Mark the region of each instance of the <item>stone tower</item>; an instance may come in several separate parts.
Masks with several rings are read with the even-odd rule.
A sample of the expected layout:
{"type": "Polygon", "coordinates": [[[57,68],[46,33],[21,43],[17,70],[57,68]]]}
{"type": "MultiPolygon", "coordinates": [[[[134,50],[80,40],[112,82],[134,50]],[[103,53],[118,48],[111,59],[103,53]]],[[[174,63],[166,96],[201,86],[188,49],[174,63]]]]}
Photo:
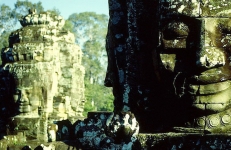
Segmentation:
{"type": "MultiPolygon", "coordinates": [[[[73,34],[63,28],[66,21],[61,16],[54,15],[49,12],[44,12],[37,15],[36,10],[29,10],[29,14],[21,18],[20,21],[22,28],[11,33],[9,37],[9,47],[2,49],[2,65],[3,67],[1,71],[1,100],[4,99],[0,106],[10,113],[8,113],[8,117],[19,118],[16,124],[20,126],[24,119],[39,118],[38,122],[32,122],[37,124],[40,127],[35,129],[37,134],[35,138],[43,139],[43,137],[39,137],[40,133],[45,132],[46,134],[47,124],[57,120],[64,120],[66,119],[75,120],[82,117],[85,98],[84,93],[84,68],[81,64],[82,58],[82,52],[79,46],[75,45],[75,38],[73,34]]],[[[4,114],[3,110],[1,113],[4,114]]]]}

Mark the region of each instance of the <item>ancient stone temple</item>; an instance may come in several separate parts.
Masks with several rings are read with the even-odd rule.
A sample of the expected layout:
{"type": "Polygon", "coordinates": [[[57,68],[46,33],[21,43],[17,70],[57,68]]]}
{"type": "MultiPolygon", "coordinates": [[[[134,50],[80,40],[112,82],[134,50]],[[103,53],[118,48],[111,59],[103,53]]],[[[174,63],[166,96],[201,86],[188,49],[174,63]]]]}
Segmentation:
{"type": "Polygon", "coordinates": [[[90,113],[87,119],[83,122],[78,122],[75,126],[75,134],[83,148],[108,149],[166,149],[170,150],[185,149],[230,149],[231,115],[230,101],[231,95],[230,82],[231,76],[230,59],[231,9],[229,1],[203,0],[154,0],[150,1],[136,0],[109,0],[109,13],[110,17],[109,21],[106,47],[108,56],[108,68],[104,86],[113,87],[114,101],[114,112],[110,114],[106,113],[90,113]]]}
{"type": "Polygon", "coordinates": [[[167,0],[151,1],[129,0],[126,1],[114,0],[109,1],[110,15],[109,28],[107,40],[107,49],[110,61],[109,63],[105,85],[113,87],[115,98],[115,111],[130,111],[134,113],[140,125],[141,132],[163,132],[177,130],[188,132],[188,128],[192,132],[210,132],[225,133],[229,131],[231,123],[230,108],[230,100],[231,96],[230,81],[231,72],[230,63],[230,19],[231,15],[230,11],[231,7],[228,1],[204,0],[167,0]],[[149,122],[150,118],[154,122],[149,122]]]}
{"type": "MultiPolygon", "coordinates": [[[[207,0],[155,0],[151,1],[135,0],[109,0],[109,13],[110,17],[109,22],[106,47],[109,59],[105,85],[109,87],[113,87],[114,101],[114,112],[108,117],[106,125],[106,134],[110,136],[111,130],[113,140],[107,143],[111,149],[170,149],[174,150],[181,149],[230,149],[231,115],[230,101],[231,95],[230,82],[231,76],[230,59],[231,9],[229,1],[207,0]],[[134,134],[139,130],[140,134],[134,134]],[[124,143],[118,147],[118,143],[124,143]],[[128,136],[131,139],[129,143],[128,136]]],[[[101,142],[102,146],[104,142],[102,138],[101,142]]],[[[87,141],[82,140],[83,145],[87,141]]]]}
{"type": "MultiPolygon", "coordinates": [[[[108,57],[108,66],[104,86],[113,87],[114,101],[114,112],[89,112],[87,119],[76,121],[71,127],[70,139],[78,149],[116,149],[121,150],[140,149],[176,150],[180,149],[193,150],[198,149],[205,150],[209,149],[216,150],[231,149],[231,87],[230,83],[231,75],[231,44],[231,9],[230,2],[226,0],[154,0],[150,1],[138,0],[109,0],[109,15],[110,15],[106,45],[108,57]]],[[[9,86],[18,87],[15,93],[36,93],[33,99],[38,101],[33,102],[35,108],[21,102],[18,108],[11,98],[8,103],[0,103],[6,105],[2,111],[12,106],[25,115],[30,112],[35,118],[49,111],[47,103],[53,103],[50,97],[54,96],[53,101],[63,99],[49,91],[54,90],[53,85],[59,84],[52,79],[59,78],[59,74],[52,74],[63,66],[58,67],[58,63],[53,63],[52,69],[42,63],[50,63],[39,61],[33,64],[39,66],[33,67],[24,62],[15,64],[14,60],[29,59],[31,55],[16,56],[13,47],[4,51],[5,61],[3,70],[8,70],[1,82],[9,86]],[[23,66],[23,70],[29,70],[40,77],[26,78],[31,75],[26,73],[21,74],[11,70],[18,70],[13,66],[23,66]],[[47,97],[45,102],[36,97],[47,97]],[[36,108],[40,108],[37,114],[36,108]],[[26,83],[31,83],[29,87],[26,83]]],[[[0,88],[6,93],[16,88],[0,88]]],[[[39,52],[36,56],[39,60],[47,60],[47,57],[40,57],[39,52]]],[[[62,131],[66,132],[68,128],[63,126],[62,131]]],[[[59,93],[63,93],[62,89],[58,85],[59,93]]],[[[52,131],[56,131],[54,126],[50,126],[52,131]]],[[[65,101],[72,96],[67,96],[65,101]]],[[[6,98],[7,94],[1,94],[6,98]]],[[[53,133],[49,130],[50,136],[53,133]]]]}
{"type": "Polygon", "coordinates": [[[9,47],[3,49],[1,54],[3,63],[0,72],[1,79],[0,84],[1,88],[0,95],[1,100],[0,104],[1,112],[0,110],[1,122],[6,122],[8,134],[15,134],[15,132],[21,132],[26,135],[27,138],[36,139],[47,141],[49,134],[47,130],[55,121],[66,120],[74,121],[83,117],[82,113],[85,99],[84,94],[84,68],[81,64],[82,58],[82,52],[79,46],[75,45],[75,38],[73,34],[63,28],[65,21],[62,17],[54,15],[48,12],[37,14],[36,10],[30,9],[28,15],[22,17],[20,21],[22,28],[11,33],[9,37],[9,47]]]}

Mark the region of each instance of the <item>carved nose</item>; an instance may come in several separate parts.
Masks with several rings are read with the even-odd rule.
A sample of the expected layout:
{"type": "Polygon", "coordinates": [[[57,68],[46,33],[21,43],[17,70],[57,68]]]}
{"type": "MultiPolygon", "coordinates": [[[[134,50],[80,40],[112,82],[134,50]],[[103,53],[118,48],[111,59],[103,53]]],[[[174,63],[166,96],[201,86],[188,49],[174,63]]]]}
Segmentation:
{"type": "Polygon", "coordinates": [[[224,52],[215,47],[205,47],[198,52],[197,53],[197,57],[196,64],[198,67],[207,68],[207,69],[215,67],[224,66],[225,64],[225,56],[224,52]]]}
{"type": "Polygon", "coordinates": [[[24,102],[24,103],[29,101],[27,97],[24,93],[22,93],[20,98],[20,102],[24,102]]]}

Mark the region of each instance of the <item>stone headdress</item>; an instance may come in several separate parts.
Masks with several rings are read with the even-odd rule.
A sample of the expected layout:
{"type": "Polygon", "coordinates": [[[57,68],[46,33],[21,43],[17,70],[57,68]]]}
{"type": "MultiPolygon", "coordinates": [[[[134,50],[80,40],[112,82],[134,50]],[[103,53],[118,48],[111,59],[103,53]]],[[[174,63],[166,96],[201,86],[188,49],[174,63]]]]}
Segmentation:
{"type": "Polygon", "coordinates": [[[193,17],[229,17],[231,14],[231,8],[230,1],[226,0],[222,1],[218,0],[161,0],[159,1],[160,15],[161,13],[164,17],[165,16],[169,14],[180,14],[193,17]]]}
{"type": "Polygon", "coordinates": [[[44,62],[42,63],[29,64],[25,63],[17,63],[7,64],[4,68],[9,71],[9,73],[13,76],[15,84],[16,87],[19,88],[23,87],[24,88],[28,87],[39,86],[39,87],[44,86],[49,83],[51,82],[50,75],[47,75],[51,72],[52,68],[51,64],[49,63],[44,63],[44,62]]]}

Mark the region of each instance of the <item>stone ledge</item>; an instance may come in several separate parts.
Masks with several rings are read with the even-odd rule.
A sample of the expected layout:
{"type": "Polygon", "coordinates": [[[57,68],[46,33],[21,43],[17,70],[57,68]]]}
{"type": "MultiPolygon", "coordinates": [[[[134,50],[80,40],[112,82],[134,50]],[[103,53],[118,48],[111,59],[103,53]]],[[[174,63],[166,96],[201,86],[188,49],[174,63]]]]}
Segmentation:
{"type": "Polygon", "coordinates": [[[138,139],[141,149],[145,149],[166,150],[179,150],[177,149],[191,150],[198,149],[205,150],[209,149],[210,150],[217,149],[215,150],[221,149],[219,150],[227,149],[231,149],[231,134],[205,134],[185,133],[176,133],[170,132],[168,133],[147,134],[142,133],[138,135],[138,139]]]}
{"type": "MultiPolygon", "coordinates": [[[[138,140],[139,141],[134,144],[133,149],[138,150],[153,150],[151,149],[158,150],[191,150],[198,149],[205,150],[209,149],[210,150],[216,150],[231,149],[231,134],[211,134],[203,135],[205,134],[177,133],[170,132],[168,133],[164,133],[148,134],[142,133],[138,135],[138,140]]],[[[5,149],[10,149],[17,150],[21,150],[25,145],[30,146],[33,150],[37,147],[42,144],[47,147],[51,147],[57,149],[63,150],[74,149],[72,150],[78,149],[78,144],[75,140],[65,141],[59,141],[46,143],[37,141],[29,141],[21,143],[15,143],[9,142],[5,139],[1,140],[0,141],[0,149],[4,150],[5,149]]]]}

